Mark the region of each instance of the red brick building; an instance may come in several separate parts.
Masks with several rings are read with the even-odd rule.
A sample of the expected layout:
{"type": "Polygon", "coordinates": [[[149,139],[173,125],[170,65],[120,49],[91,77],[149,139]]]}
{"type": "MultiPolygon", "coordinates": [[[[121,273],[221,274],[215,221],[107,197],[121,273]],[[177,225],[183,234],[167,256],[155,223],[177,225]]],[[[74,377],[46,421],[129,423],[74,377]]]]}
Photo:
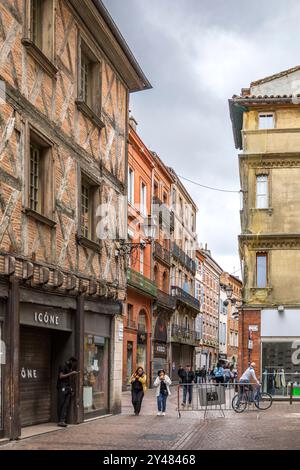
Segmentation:
{"type": "MultiPolygon", "coordinates": [[[[137,247],[132,251],[127,272],[127,310],[124,322],[123,359],[123,388],[127,388],[129,379],[132,373],[138,366],[142,366],[146,372],[149,386],[151,377],[151,346],[152,324],[152,303],[156,296],[156,289],[153,279],[153,267],[152,248],[150,244],[146,244],[142,247],[137,247]]],[[[131,117],[129,132],[128,165],[128,241],[132,243],[142,243],[144,239],[142,226],[146,219],[151,214],[152,200],[152,176],[154,164],[151,152],[146,147],[136,132],[136,121],[131,117]]]]}

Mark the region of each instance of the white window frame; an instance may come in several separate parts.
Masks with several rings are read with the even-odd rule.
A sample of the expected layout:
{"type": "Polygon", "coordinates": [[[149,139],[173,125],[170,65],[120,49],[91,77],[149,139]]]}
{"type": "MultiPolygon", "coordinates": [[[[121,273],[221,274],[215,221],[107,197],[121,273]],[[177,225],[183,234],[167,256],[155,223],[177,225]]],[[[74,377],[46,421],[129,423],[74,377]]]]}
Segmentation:
{"type": "Polygon", "coordinates": [[[256,175],[256,208],[259,209],[267,209],[269,206],[269,190],[268,186],[269,182],[269,178],[268,175],[256,175]]]}
{"type": "Polygon", "coordinates": [[[259,130],[275,129],[275,116],[273,112],[260,112],[258,116],[258,126],[259,130]]]}
{"type": "Polygon", "coordinates": [[[144,249],[142,248],[140,248],[140,272],[143,276],[144,274],[144,249]]]}
{"type": "Polygon", "coordinates": [[[132,205],[134,205],[134,185],[135,175],[134,170],[130,167],[128,167],[128,202],[132,205]]]}
{"type": "Polygon", "coordinates": [[[141,214],[145,217],[147,217],[147,188],[146,184],[142,181],[141,180],[140,189],[140,210],[141,214]]]}

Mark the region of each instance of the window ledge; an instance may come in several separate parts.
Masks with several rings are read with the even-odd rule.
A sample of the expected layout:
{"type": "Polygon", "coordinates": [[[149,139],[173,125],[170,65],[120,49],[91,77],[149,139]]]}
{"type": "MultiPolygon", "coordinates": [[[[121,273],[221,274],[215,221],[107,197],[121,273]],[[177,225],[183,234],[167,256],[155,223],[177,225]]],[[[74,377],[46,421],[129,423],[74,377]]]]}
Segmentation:
{"type": "Polygon", "coordinates": [[[267,208],[250,208],[250,211],[255,213],[256,212],[265,212],[269,214],[270,215],[274,214],[273,213],[273,208],[271,207],[267,208]]]}
{"type": "Polygon", "coordinates": [[[23,38],[21,42],[23,42],[22,43],[26,49],[29,55],[35,59],[39,64],[51,77],[56,79],[57,77],[58,70],[56,66],[54,64],[39,48],[33,41],[27,38],[23,38]]]}
{"type": "Polygon", "coordinates": [[[252,292],[264,292],[264,291],[268,293],[270,293],[273,289],[273,288],[269,286],[270,287],[251,287],[250,290],[252,292]]]}
{"type": "Polygon", "coordinates": [[[105,125],[98,115],[82,100],[77,99],[76,102],[77,108],[88,118],[100,129],[101,129],[106,126],[105,125]]]}
{"type": "Polygon", "coordinates": [[[98,252],[100,252],[100,246],[99,242],[96,242],[88,238],[78,234],[76,236],[77,243],[80,245],[98,252]]]}
{"type": "Polygon", "coordinates": [[[30,217],[34,219],[39,222],[49,226],[49,227],[54,228],[57,224],[55,221],[42,214],[39,213],[29,208],[25,208],[24,211],[25,214],[30,217]]]}

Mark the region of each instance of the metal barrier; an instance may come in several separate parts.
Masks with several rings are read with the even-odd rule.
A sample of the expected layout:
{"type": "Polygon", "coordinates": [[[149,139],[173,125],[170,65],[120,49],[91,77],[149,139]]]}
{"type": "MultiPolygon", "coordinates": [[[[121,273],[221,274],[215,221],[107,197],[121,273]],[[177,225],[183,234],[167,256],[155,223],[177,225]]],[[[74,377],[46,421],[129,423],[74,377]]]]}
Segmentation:
{"type": "Polygon", "coordinates": [[[256,394],[255,385],[252,385],[249,390],[249,384],[241,383],[224,383],[208,382],[210,383],[190,384],[179,384],[177,388],[177,407],[178,417],[180,418],[182,412],[193,411],[200,411],[204,412],[204,419],[209,411],[217,411],[225,418],[225,411],[233,411],[233,399],[237,400],[237,397],[244,393],[245,387],[247,388],[249,395],[247,398],[242,411],[246,410],[248,411],[256,409],[257,410],[255,403],[250,394],[256,394]],[[253,391],[251,391],[251,387],[253,387],[253,391]]]}

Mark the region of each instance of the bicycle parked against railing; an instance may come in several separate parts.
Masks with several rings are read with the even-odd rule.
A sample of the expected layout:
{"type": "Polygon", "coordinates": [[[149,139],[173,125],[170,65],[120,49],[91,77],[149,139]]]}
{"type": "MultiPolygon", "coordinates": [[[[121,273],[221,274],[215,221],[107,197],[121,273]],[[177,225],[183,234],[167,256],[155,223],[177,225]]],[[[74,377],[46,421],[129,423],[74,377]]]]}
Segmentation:
{"type": "Polygon", "coordinates": [[[239,393],[234,396],[232,400],[232,407],[235,412],[239,413],[244,412],[248,405],[254,404],[257,409],[262,410],[267,410],[272,406],[273,400],[272,396],[268,393],[261,391],[261,385],[254,388],[249,384],[239,385],[239,393]]]}

